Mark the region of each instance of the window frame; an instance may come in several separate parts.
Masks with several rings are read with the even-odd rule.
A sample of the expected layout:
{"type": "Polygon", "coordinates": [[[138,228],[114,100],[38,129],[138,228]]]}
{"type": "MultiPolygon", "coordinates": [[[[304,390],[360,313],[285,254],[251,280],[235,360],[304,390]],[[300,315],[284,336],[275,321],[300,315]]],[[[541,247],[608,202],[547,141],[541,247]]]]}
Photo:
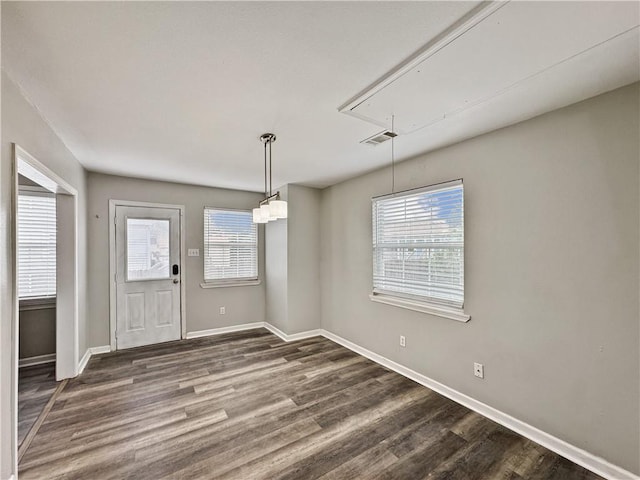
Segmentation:
{"type": "MultiPolygon", "coordinates": [[[[20,296],[20,270],[18,267],[17,286],[16,286],[19,308],[22,309],[31,309],[50,308],[56,304],[57,300],[57,267],[56,265],[55,279],[56,277],[55,293],[46,295],[20,296]]],[[[18,185],[18,190],[17,201],[22,196],[42,197],[56,199],[56,194],[40,186],[24,185],[18,185]]],[[[19,268],[19,257],[20,247],[18,243],[16,246],[17,254],[17,264],[19,268]]],[[[54,219],[57,231],[57,208],[54,215],[54,219]]],[[[18,211],[18,220],[16,226],[18,230],[20,227],[20,216],[18,211]]],[[[56,233],[56,243],[55,248],[57,252],[57,232],[56,233]]],[[[56,252],[56,263],[57,261],[57,254],[56,252]]]]}
{"type": "MultiPolygon", "coordinates": [[[[437,301],[432,298],[410,293],[392,291],[380,289],[376,289],[374,276],[376,271],[377,255],[377,236],[376,225],[378,221],[376,208],[379,202],[392,198],[413,197],[430,192],[436,192],[460,185],[462,189],[462,202],[463,206],[462,223],[462,254],[464,259],[465,238],[464,240],[464,190],[462,178],[432,185],[402,191],[391,194],[377,196],[372,198],[372,269],[372,289],[369,297],[372,301],[398,307],[464,322],[468,322],[471,317],[464,312],[464,279],[465,273],[463,264],[462,268],[463,290],[463,302],[460,307],[437,301]]],[[[405,222],[403,226],[409,223],[405,222]]]]}
{"type": "Polygon", "coordinates": [[[201,288],[217,288],[258,285],[261,283],[260,276],[260,247],[260,231],[257,224],[254,224],[252,220],[252,210],[222,207],[208,206],[203,206],[203,233],[202,237],[203,241],[203,260],[202,264],[203,282],[200,284],[201,288]],[[205,217],[208,210],[214,210],[224,212],[245,213],[250,217],[252,226],[255,230],[255,257],[256,277],[242,277],[219,279],[207,279],[205,275],[207,252],[207,242],[205,238],[206,232],[205,217]]]}

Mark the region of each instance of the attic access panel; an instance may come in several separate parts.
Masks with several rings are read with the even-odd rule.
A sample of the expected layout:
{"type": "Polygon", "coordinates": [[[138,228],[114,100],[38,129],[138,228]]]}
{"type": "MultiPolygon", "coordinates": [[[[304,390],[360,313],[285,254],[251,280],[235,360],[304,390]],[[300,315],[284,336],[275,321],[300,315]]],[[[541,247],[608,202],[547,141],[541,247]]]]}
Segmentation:
{"type": "Polygon", "coordinates": [[[539,73],[544,72],[615,38],[625,32],[638,31],[638,4],[634,2],[494,2],[482,6],[431,42],[421,51],[341,107],[340,111],[385,128],[390,128],[392,112],[395,116],[395,132],[402,134],[408,134],[498,96],[539,73]]]}

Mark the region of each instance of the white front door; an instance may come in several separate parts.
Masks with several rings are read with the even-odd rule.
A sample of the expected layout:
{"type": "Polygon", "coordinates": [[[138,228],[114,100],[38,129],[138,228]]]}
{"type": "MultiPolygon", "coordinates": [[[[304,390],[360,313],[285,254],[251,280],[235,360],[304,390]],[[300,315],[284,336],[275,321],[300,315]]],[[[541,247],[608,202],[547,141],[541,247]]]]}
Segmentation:
{"type": "Polygon", "coordinates": [[[181,329],[180,278],[180,210],[168,208],[117,206],[115,223],[116,227],[116,341],[117,349],[128,348],[180,339],[181,329]]]}

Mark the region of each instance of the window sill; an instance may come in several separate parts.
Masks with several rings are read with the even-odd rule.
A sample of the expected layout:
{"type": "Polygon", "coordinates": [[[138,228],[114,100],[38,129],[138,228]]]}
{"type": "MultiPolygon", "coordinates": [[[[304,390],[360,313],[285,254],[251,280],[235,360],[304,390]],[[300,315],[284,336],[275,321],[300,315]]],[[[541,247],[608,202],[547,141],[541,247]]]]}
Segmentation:
{"type": "Polygon", "coordinates": [[[471,316],[464,313],[461,309],[449,308],[421,302],[380,294],[370,294],[369,297],[372,301],[398,307],[442,317],[466,323],[471,319],[471,316]]]}
{"type": "Polygon", "coordinates": [[[246,281],[241,281],[219,282],[205,282],[200,284],[200,287],[204,289],[215,288],[235,287],[244,286],[253,286],[258,285],[262,282],[259,280],[250,280],[246,281]]]}
{"type": "Polygon", "coordinates": [[[56,296],[52,297],[35,297],[29,298],[19,299],[19,311],[35,310],[46,309],[51,309],[56,307],[56,296]]]}

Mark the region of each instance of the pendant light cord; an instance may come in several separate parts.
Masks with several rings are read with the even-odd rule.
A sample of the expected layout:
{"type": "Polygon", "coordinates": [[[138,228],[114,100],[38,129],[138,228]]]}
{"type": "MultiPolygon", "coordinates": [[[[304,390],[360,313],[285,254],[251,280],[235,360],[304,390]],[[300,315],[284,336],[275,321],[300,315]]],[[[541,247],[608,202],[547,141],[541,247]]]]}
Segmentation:
{"type": "Polygon", "coordinates": [[[271,149],[272,139],[269,139],[269,190],[269,196],[273,195],[272,194],[272,154],[271,149]]]}
{"type": "Polygon", "coordinates": [[[391,149],[392,171],[392,187],[391,192],[395,194],[395,153],[394,149],[395,137],[395,115],[392,115],[392,119],[391,130],[394,135],[391,139],[391,149]]]}
{"type": "Polygon", "coordinates": [[[265,196],[266,198],[268,193],[267,186],[267,146],[265,141],[264,146],[264,174],[265,172],[264,179],[264,188],[265,196]]]}

